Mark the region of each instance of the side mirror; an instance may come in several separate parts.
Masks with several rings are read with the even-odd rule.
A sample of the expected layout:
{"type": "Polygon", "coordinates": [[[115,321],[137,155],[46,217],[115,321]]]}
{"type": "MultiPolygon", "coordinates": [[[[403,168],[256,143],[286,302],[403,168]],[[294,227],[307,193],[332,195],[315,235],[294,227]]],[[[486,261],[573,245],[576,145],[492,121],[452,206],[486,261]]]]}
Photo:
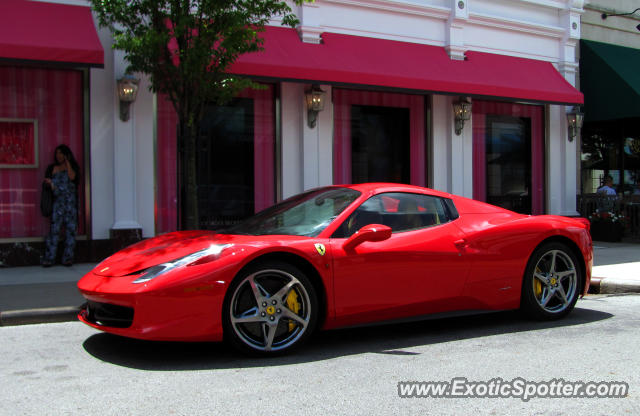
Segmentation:
{"type": "Polygon", "coordinates": [[[390,238],[393,230],[389,227],[381,224],[370,224],[363,227],[345,241],[342,248],[346,251],[351,251],[360,244],[368,241],[373,242],[382,241],[390,238]]]}

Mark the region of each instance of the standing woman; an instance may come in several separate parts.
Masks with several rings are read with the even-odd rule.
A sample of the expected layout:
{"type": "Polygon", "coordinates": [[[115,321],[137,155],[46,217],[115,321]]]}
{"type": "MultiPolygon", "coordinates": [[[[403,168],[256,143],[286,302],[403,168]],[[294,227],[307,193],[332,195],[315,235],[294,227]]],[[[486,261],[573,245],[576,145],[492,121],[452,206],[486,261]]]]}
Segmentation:
{"type": "Polygon", "coordinates": [[[68,146],[61,144],[55,150],[54,163],[47,168],[44,181],[51,186],[54,196],[53,209],[51,219],[51,227],[50,232],[46,239],[46,247],[42,266],[49,267],[55,262],[59,239],[62,225],[65,229],[65,240],[62,261],[63,265],[71,266],[74,258],[75,240],[77,228],[77,186],[79,175],[79,166],[68,146]]]}

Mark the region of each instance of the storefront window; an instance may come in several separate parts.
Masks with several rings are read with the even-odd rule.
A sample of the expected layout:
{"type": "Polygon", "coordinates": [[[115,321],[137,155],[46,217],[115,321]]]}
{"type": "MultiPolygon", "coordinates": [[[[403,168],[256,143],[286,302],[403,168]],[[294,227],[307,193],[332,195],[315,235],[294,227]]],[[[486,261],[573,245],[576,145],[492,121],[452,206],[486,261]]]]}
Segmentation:
{"type": "Polygon", "coordinates": [[[410,112],[408,108],[400,108],[354,105],[351,109],[352,153],[352,182],[356,183],[369,182],[385,182],[410,183],[410,134],[409,130],[410,120],[410,112]]]}
{"type": "Polygon", "coordinates": [[[197,168],[196,179],[198,198],[199,229],[216,229],[234,224],[254,213],[254,121],[253,100],[249,98],[237,98],[228,104],[221,106],[210,106],[206,109],[202,125],[202,133],[198,140],[197,168]]]}
{"type": "MultiPolygon", "coordinates": [[[[54,152],[57,145],[64,144],[71,149],[80,167],[80,184],[84,183],[86,172],[84,168],[84,97],[83,72],[75,70],[62,70],[0,66],[0,238],[23,238],[44,237],[49,233],[50,221],[40,214],[40,199],[41,185],[48,165],[54,162],[54,152]]],[[[81,184],[78,188],[78,235],[85,234],[84,197],[84,188],[81,184]]]]}
{"type": "MultiPolygon", "coordinates": [[[[197,177],[200,229],[215,229],[231,225],[273,204],[275,197],[274,166],[275,148],[275,110],[273,85],[263,90],[248,90],[241,93],[236,99],[224,106],[212,106],[207,109],[202,125],[203,133],[198,142],[197,177]]],[[[177,117],[170,102],[162,95],[158,100],[157,180],[156,209],[156,233],[162,233],[179,230],[179,176],[177,158],[177,117]]]]}
{"type": "Polygon", "coordinates": [[[538,106],[484,101],[473,101],[474,188],[474,198],[511,210],[526,214],[542,214],[544,210],[544,157],[542,107],[538,106]]]}
{"type": "Polygon", "coordinates": [[[586,123],[582,131],[581,180],[582,194],[594,194],[602,184],[606,176],[611,176],[617,193],[623,195],[640,194],[640,136],[636,131],[636,126],[640,119],[617,120],[586,123]]]}
{"type": "Polygon", "coordinates": [[[486,122],[487,138],[485,145],[486,157],[486,175],[487,185],[486,202],[517,212],[531,213],[531,152],[530,119],[521,117],[501,116],[487,116],[486,122]]]}
{"type": "Polygon", "coordinates": [[[425,108],[424,96],[353,90],[334,89],[333,94],[334,116],[334,184],[384,181],[389,182],[409,183],[422,186],[426,185],[425,108]]]}

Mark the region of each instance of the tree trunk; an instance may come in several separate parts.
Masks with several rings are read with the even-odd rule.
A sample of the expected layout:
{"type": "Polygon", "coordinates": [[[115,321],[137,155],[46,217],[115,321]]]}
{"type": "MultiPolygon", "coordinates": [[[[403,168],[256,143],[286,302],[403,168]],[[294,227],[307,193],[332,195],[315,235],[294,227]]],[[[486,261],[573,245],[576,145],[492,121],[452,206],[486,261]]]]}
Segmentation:
{"type": "Polygon", "coordinates": [[[194,230],[199,228],[198,204],[196,175],[197,171],[196,145],[199,126],[188,126],[186,122],[180,121],[180,136],[178,139],[184,150],[181,161],[183,165],[182,168],[183,181],[182,204],[182,230],[194,230]]]}

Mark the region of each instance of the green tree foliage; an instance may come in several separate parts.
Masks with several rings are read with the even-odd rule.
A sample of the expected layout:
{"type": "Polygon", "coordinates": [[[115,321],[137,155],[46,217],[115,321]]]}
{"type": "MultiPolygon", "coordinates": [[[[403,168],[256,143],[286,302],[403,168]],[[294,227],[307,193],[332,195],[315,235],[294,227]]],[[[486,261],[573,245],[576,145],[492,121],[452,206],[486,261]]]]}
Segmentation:
{"type": "MultiPolygon", "coordinates": [[[[197,227],[198,221],[196,186],[196,139],[205,107],[209,103],[224,104],[240,91],[255,85],[250,79],[231,76],[228,72],[231,65],[243,54],[263,50],[263,41],[259,35],[271,18],[279,17],[284,25],[295,27],[298,23],[296,16],[285,1],[267,0],[90,0],[101,26],[110,28],[114,41],[113,47],[124,52],[129,65],[126,71],[148,74],[153,91],[168,96],[179,118],[178,140],[182,142],[185,154],[183,160],[185,164],[183,183],[186,188],[184,206],[183,228],[192,229],[197,227]]],[[[295,4],[301,4],[303,0],[295,0],[295,4]]]]}

